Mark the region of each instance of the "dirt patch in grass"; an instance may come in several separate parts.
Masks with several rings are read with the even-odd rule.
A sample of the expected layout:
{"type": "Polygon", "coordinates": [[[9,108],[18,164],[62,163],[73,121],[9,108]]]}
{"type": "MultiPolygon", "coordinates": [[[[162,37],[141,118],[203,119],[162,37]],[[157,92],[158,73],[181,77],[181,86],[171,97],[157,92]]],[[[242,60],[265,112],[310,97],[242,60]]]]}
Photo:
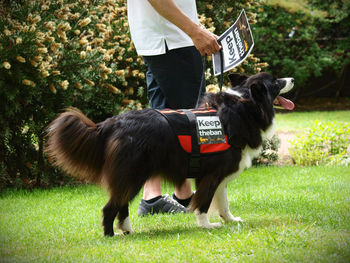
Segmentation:
{"type": "Polygon", "coordinates": [[[279,159],[278,159],[277,163],[278,165],[282,165],[293,164],[293,160],[289,153],[289,149],[291,146],[290,140],[291,142],[295,137],[295,133],[291,132],[278,132],[275,134],[279,137],[280,141],[280,146],[278,150],[279,159]]]}

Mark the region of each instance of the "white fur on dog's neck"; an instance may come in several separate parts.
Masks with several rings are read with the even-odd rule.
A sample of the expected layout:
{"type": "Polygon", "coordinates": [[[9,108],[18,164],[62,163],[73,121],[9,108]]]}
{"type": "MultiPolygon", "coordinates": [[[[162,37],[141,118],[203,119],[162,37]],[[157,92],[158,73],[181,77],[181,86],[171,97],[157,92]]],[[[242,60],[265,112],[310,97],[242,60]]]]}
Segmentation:
{"type": "Polygon", "coordinates": [[[237,91],[230,88],[229,88],[224,91],[227,93],[241,98],[242,96],[242,94],[237,91]]]}

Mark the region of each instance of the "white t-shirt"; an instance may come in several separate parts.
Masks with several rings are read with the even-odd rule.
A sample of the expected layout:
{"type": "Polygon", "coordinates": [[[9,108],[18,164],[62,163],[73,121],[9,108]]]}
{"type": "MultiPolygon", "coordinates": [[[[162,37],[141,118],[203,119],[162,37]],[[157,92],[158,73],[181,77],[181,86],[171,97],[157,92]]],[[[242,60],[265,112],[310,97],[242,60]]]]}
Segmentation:
{"type": "MultiPolygon", "coordinates": [[[[169,50],[189,46],[194,46],[193,42],[189,36],[176,26],[161,16],[151,5],[147,0],[128,0],[127,2],[129,27],[130,27],[131,36],[136,48],[138,54],[146,56],[166,54],[165,41],[169,50]]],[[[174,0],[175,4],[190,18],[196,23],[198,24],[197,9],[195,0],[174,0]]]]}

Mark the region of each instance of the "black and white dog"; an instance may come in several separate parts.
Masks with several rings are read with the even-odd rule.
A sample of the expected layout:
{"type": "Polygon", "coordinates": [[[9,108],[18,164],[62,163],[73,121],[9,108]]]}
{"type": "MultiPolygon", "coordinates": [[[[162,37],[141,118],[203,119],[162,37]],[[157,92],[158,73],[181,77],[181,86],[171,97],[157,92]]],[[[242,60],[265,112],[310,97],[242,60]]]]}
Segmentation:
{"type": "MultiPolygon", "coordinates": [[[[69,109],[57,117],[47,128],[47,137],[46,152],[51,160],[66,172],[91,182],[105,184],[110,192],[110,200],[103,209],[103,226],[105,235],[114,236],[113,223],[117,216],[118,222],[118,228],[125,233],[132,233],[129,217],[128,204],[138,193],[148,178],[159,175],[178,186],[182,185],[186,179],[189,160],[189,154],[183,150],[167,121],[160,113],[152,109],[146,109],[138,111],[131,111],[108,119],[103,122],[96,124],[76,109],[69,109]]],[[[227,197],[227,184],[236,177],[246,168],[250,166],[253,158],[258,156],[264,139],[272,136],[274,121],[274,102],[289,110],[293,109],[295,104],[279,95],[290,91],[293,87],[295,81],[291,78],[278,79],[266,73],[260,73],[249,77],[237,74],[230,75],[232,88],[216,94],[208,94],[203,98],[201,107],[209,107],[215,109],[225,131],[230,148],[218,154],[207,154],[201,159],[200,171],[195,179],[196,191],[191,202],[191,208],[194,212],[199,226],[206,228],[218,227],[221,223],[209,223],[207,212],[210,206],[216,209],[221,217],[225,222],[240,221],[240,217],[235,217],[231,214],[227,197]]]]}

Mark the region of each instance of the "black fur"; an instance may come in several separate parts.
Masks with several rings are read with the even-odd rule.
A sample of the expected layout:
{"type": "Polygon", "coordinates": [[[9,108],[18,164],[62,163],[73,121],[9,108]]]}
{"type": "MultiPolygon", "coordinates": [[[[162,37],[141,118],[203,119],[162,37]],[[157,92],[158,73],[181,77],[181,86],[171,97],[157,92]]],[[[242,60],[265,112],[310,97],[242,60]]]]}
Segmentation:
{"type": "MultiPolygon", "coordinates": [[[[110,118],[103,122],[95,124],[76,109],[68,109],[49,125],[48,129],[46,151],[55,164],[67,172],[93,182],[101,182],[107,185],[111,196],[110,200],[103,209],[103,223],[105,235],[114,235],[113,222],[117,216],[120,226],[128,216],[128,204],[137,194],[147,179],[152,176],[161,174],[165,179],[172,182],[177,186],[181,186],[186,179],[189,156],[180,147],[174,134],[163,116],[151,109],[130,112],[110,118]]],[[[253,149],[258,148],[262,143],[261,131],[265,131],[271,126],[274,115],[273,106],[273,101],[283,87],[283,83],[279,83],[274,77],[265,73],[261,73],[248,78],[242,75],[236,76],[231,76],[232,87],[243,96],[239,96],[225,92],[214,94],[207,94],[202,101],[202,106],[214,107],[223,124],[231,146],[230,150],[216,155],[208,155],[201,159],[201,169],[200,176],[195,178],[196,186],[196,191],[191,203],[191,210],[198,209],[200,213],[207,213],[216,189],[225,178],[238,170],[241,159],[242,151],[248,146],[253,149]]]]}

